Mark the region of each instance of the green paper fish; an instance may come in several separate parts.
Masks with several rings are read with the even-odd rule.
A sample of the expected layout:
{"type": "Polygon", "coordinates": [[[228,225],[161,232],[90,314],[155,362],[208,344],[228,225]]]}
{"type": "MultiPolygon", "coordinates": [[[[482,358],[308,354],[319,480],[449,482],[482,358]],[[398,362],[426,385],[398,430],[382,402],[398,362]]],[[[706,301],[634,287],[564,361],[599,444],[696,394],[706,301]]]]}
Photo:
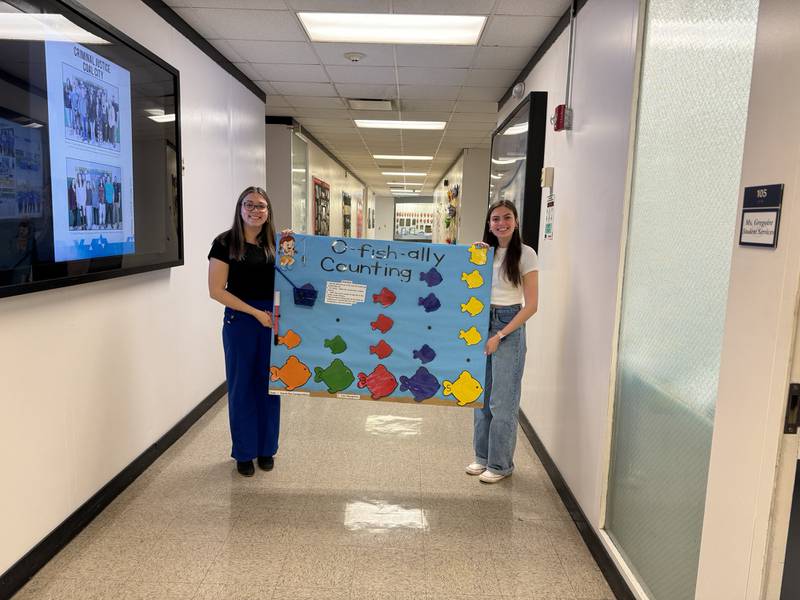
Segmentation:
{"type": "Polygon", "coordinates": [[[333,339],[328,339],[324,340],[324,347],[329,348],[332,354],[339,354],[343,352],[347,349],[347,345],[340,335],[336,335],[333,339]]]}
{"type": "Polygon", "coordinates": [[[355,379],[352,371],[337,357],[327,368],[315,367],[315,371],[314,382],[324,382],[328,389],[328,393],[335,393],[343,390],[350,386],[355,379]]]}

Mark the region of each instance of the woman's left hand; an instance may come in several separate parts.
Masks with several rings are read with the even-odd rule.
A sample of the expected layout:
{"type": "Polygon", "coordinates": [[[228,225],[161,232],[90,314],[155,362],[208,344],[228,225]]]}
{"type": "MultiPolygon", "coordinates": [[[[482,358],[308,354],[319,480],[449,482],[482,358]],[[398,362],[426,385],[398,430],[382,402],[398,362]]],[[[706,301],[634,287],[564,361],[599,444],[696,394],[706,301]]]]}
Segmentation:
{"type": "Polygon", "coordinates": [[[484,354],[488,356],[494,353],[498,348],[501,340],[495,335],[487,340],[485,347],[484,354]]]}

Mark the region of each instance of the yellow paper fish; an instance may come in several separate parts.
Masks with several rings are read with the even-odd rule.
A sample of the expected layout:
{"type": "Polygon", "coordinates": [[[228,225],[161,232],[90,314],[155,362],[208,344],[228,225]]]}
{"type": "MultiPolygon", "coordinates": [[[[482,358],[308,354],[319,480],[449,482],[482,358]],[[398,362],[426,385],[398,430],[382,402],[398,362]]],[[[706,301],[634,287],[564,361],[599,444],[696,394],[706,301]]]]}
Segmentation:
{"type": "Polygon", "coordinates": [[[453,382],[447,381],[443,381],[443,395],[453,395],[456,399],[460,407],[473,402],[482,394],[483,389],[480,383],[468,371],[462,371],[458,378],[453,382]]]}
{"type": "Polygon", "coordinates": [[[462,276],[461,279],[467,283],[468,288],[472,289],[477,288],[483,285],[483,279],[481,275],[477,269],[468,274],[462,272],[462,276]]]}
{"type": "Polygon", "coordinates": [[[477,265],[485,265],[487,261],[488,248],[484,246],[478,246],[474,244],[469,247],[470,262],[477,265]]]}
{"type": "Polygon", "coordinates": [[[292,349],[301,343],[301,339],[299,335],[295,332],[290,329],[282,336],[278,336],[277,345],[286,345],[288,349],[292,349]]]}
{"type": "Polygon", "coordinates": [[[479,314],[484,308],[484,304],[479,300],[473,296],[469,300],[466,304],[461,304],[461,312],[467,312],[473,317],[479,314]]]}
{"type": "Polygon", "coordinates": [[[270,367],[270,380],[275,381],[280,380],[286,385],[286,389],[290,391],[302,386],[307,382],[310,377],[311,373],[308,367],[295,356],[291,355],[283,366],[279,368],[274,366],[270,367]]]}
{"type": "Polygon", "coordinates": [[[472,345],[476,344],[480,342],[482,338],[475,325],[466,331],[460,329],[459,338],[464,339],[467,345],[472,345]]]}

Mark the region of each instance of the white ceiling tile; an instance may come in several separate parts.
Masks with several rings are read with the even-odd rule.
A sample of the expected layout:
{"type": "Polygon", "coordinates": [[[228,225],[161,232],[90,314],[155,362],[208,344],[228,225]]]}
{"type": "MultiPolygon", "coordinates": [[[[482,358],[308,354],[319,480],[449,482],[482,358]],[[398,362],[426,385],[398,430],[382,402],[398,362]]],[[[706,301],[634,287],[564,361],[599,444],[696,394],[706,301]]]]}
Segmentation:
{"type": "Polygon", "coordinates": [[[457,15],[465,15],[472,14],[485,15],[490,13],[494,4],[494,0],[393,0],[392,5],[393,12],[397,13],[414,14],[434,14],[457,15]]]}
{"type": "Polygon", "coordinates": [[[310,108],[293,108],[293,114],[299,117],[311,118],[334,119],[350,119],[348,111],[344,110],[320,109],[310,108]]]}
{"type": "Polygon", "coordinates": [[[489,87],[494,86],[500,86],[507,87],[513,83],[519,73],[517,70],[499,69],[471,69],[463,85],[472,87],[479,86],[489,87]]]}
{"type": "Polygon", "coordinates": [[[334,130],[341,129],[350,130],[354,129],[354,125],[351,121],[340,119],[317,119],[310,117],[301,117],[297,120],[310,128],[322,130],[334,130]]]}
{"type": "Polygon", "coordinates": [[[352,65],[347,66],[328,66],[327,69],[334,83],[351,84],[396,84],[394,67],[372,67],[352,65]]]}
{"type": "Polygon", "coordinates": [[[494,16],[490,20],[482,37],[481,44],[485,46],[519,46],[531,48],[538,47],[550,32],[558,21],[556,17],[495,16],[494,16]]]}
{"type": "Polygon", "coordinates": [[[489,123],[493,125],[496,124],[497,118],[496,113],[454,113],[450,121],[451,123],[470,122],[474,122],[489,123]]]}
{"type": "Polygon", "coordinates": [[[291,65],[269,64],[252,64],[253,68],[260,74],[259,78],[271,81],[298,82],[319,82],[328,83],[329,81],[324,69],[319,65],[291,65]]]}
{"type": "Polygon", "coordinates": [[[391,120],[397,120],[400,118],[397,111],[378,111],[356,110],[350,110],[349,112],[353,119],[368,119],[391,120]]]}
{"type": "Polygon", "coordinates": [[[335,96],[337,95],[333,85],[324,83],[307,83],[285,82],[275,82],[274,86],[276,91],[282,95],[297,96],[303,95],[316,96],[335,96]]]}
{"type": "Polygon", "coordinates": [[[288,11],[221,9],[200,8],[196,9],[196,13],[201,20],[210,24],[219,37],[230,40],[306,41],[305,35],[297,23],[293,14],[288,11]]]}
{"type": "Polygon", "coordinates": [[[455,106],[455,112],[468,112],[473,113],[482,112],[496,114],[498,109],[498,105],[497,102],[483,102],[459,100],[455,106]]]}
{"type": "Polygon", "coordinates": [[[226,40],[230,45],[243,59],[254,63],[307,64],[318,64],[318,60],[308,43],[299,42],[262,41],[252,40],[226,40]]]}
{"type": "Polygon", "coordinates": [[[503,96],[507,89],[507,87],[463,87],[458,100],[483,101],[489,101],[496,102],[503,96]]]}
{"type": "Polygon", "coordinates": [[[291,109],[288,107],[275,106],[271,106],[267,105],[265,109],[265,115],[276,116],[292,116],[290,113],[291,109]]]}
{"type": "Polygon", "coordinates": [[[495,14],[510,15],[547,16],[561,17],[569,8],[570,4],[570,0],[498,0],[495,9],[495,14]]]}
{"type": "Polygon", "coordinates": [[[452,100],[421,100],[407,99],[401,101],[400,106],[403,111],[445,111],[450,112],[455,104],[452,100]]]}
{"type": "Polygon", "coordinates": [[[395,98],[397,94],[395,85],[371,85],[349,84],[336,84],[336,88],[341,96],[348,98],[390,99],[395,98]]]}
{"type": "Polygon", "coordinates": [[[365,55],[356,65],[361,66],[394,66],[394,57],[393,46],[388,44],[360,44],[338,43],[312,43],[313,47],[325,65],[350,65],[355,64],[343,56],[347,52],[358,52],[365,55]]]}
{"type": "Polygon", "coordinates": [[[389,0],[337,0],[333,2],[330,0],[287,0],[291,7],[297,11],[351,12],[384,13],[389,11],[389,0]]]}
{"type": "Polygon", "coordinates": [[[520,72],[530,60],[535,52],[535,48],[527,47],[510,47],[485,46],[479,47],[474,66],[478,68],[515,69],[520,72]]]}
{"type": "Polygon", "coordinates": [[[335,109],[340,108],[344,109],[346,106],[340,97],[318,97],[312,96],[308,97],[304,96],[286,96],[285,99],[291,105],[296,107],[325,108],[335,109]]]}
{"type": "Polygon", "coordinates": [[[188,7],[211,8],[242,9],[285,10],[287,7],[284,0],[169,0],[165,3],[172,7],[188,7]]]}
{"type": "Polygon", "coordinates": [[[420,85],[400,85],[400,96],[401,100],[410,99],[451,100],[457,99],[461,88],[457,86],[442,86],[420,85]]]}
{"type": "Polygon", "coordinates": [[[443,68],[398,67],[398,73],[400,84],[420,85],[425,84],[431,87],[446,86],[459,86],[463,84],[467,74],[467,69],[443,68]]]}
{"type": "Polygon", "coordinates": [[[268,95],[266,99],[266,103],[267,107],[290,107],[290,105],[284,97],[279,95],[268,95]]]}
{"type": "Polygon", "coordinates": [[[260,80],[254,80],[253,82],[260,88],[268,94],[277,94],[278,92],[271,86],[269,82],[260,80]]]}
{"type": "Polygon", "coordinates": [[[397,61],[398,66],[423,67],[439,67],[466,68],[470,66],[475,52],[475,47],[471,46],[418,45],[397,45],[396,49],[397,61]]]}
{"type": "Polygon", "coordinates": [[[197,9],[191,8],[174,8],[175,12],[187,23],[204,38],[211,40],[223,37],[217,31],[214,27],[213,20],[201,15],[197,9]]]}
{"type": "Polygon", "coordinates": [[[402,111],[402,119],[406,120],[423,121],[447,121],[450,117],[450,112],[436,111],[402,111]]]}
{"type": "Polygon", "coordinates": [[[234,63],[242,62],[246,62],[246,59],[241,56],[230,44],[227,40],[217,39],[209,42],[229,60],[234,63]]]}
{"type": "Polygon", "coordinates": [[[235,62],[234,65],[235,66],[246,75],[249,79],[253,80],[264,79],[259,72],[255,70],[251,64],[247,62],[235,62]]]}

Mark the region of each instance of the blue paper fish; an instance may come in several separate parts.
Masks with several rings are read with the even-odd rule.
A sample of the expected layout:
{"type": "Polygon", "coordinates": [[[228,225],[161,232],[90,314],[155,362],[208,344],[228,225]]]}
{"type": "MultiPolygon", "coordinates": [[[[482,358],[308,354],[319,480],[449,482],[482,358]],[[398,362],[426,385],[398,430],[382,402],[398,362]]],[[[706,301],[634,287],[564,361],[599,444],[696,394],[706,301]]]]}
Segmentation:
{"type": "Polygon", "coordinates": [[[419,359],[424,365],[432,361],[436,357],[436,353],[429,345],[425,344],[418,350],[413,350],[413,359],[419,359]]]}
{"type": "Polygon", "coordinates": [[[419,297],[418,301],[418,305],[423,306],[426,312],[432,312],[437,310],[440,308],[441,304],[439,300],[434,293],[430,293],[426,298],[419,297]]]}
{"type": "Polygon", "coordinates": [[[420,281],[425,281],[429,287],[435,286],[441,283],[443,279],[441,275],[436,268],[432,267],[429,271],[420,273],[420,281]]]}
{"type": "Polygon", "coordinates": [[[400,391],[410,390],[416,402],[420,402],[433,396],[439,390],[439,383],[435,376],[428,371],[425,367],[419,367],[415,374],[411,378],[404,376],[399,377],[400,385],[400,391]]]}

